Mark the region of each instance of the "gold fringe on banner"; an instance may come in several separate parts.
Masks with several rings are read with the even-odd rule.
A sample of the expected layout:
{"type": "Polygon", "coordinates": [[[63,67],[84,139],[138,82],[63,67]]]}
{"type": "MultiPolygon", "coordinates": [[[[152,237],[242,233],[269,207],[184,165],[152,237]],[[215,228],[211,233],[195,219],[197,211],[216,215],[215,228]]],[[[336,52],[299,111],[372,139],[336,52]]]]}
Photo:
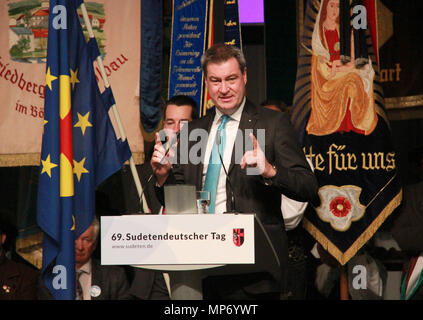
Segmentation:
{"type": "MultiPolygon", "coordinates": [[[[145,156],[144,152],[134,152],[133,151],[132,156],[134,160],[135,164],[143,164],[145,160],[145,156]]],[[[129,164],[129,161],[126,161],[125,164],[129,164]]]]}
{"type": "Polygon", "coordinates": [[[393,210],[399,206],[402,200],[402,189],[388,204],[379,214],[371,224],[367,228],[361,235],[350,247],[344,254],[339,250],[337,246],[332,243],[327,237],[306,218],[303,219],[303,227],[321,244],[323,248],[331,254],[341,265],[345,265],[358,251],[374,234],[386,219],[393,211],[393,210]]]}
{"type": "MultiPolygon", "coordinates": [[[[214,21],[213,16],[214,0],[210,0],[209,5],[207,17],[206,22],[206,35],[205,39],[204,52],[214,44],[212,41],[214,32],[214,25],[213,27],[214,21]]],[[[212,108],[214,105],[211,99],[208,99],[208,91],[206,87],[205,82],[204,74],[202,74],[202,92],[203,92],[201,100],[202,103],[200,107],[200,117],[207,115],[207,110],[212,108]]]]}
{"type": "MultiPolygon", "coordinates": [[[[40,166],[40,153],[29,153],[27,154],[0,154],[0,167],[8,167],[29,166],[40,166]]],[[[140,164],[144,163],[144,152],[136,152],[131,154],[134,158],[135,164],[140,164]]]]}
{"type": "Polygon", "coordinates": [[[423,95],[417,95],[413,96],[399,97],[385,98],[385,105],[387,109],[411,108],[416,107],[423,107],[423,95]]]}
{"type": "Polygon", "coordinates": [[[29,153],[25,154],[0,154],[0,167],[6,167],[27,166],[39,166],[40,164],[40,153],[29,153]]]}

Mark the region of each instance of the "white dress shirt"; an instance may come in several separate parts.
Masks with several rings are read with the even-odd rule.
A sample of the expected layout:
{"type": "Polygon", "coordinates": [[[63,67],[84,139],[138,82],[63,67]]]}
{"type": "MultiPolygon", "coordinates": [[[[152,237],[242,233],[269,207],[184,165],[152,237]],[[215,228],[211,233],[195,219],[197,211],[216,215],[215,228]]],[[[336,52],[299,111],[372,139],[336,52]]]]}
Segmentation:
{"type": "MultiPolygon", "coordinates": [[[[231,119],[225,125],[226,137],[225,148],[222,157],[225,168],[228,170],[231,162],[232,153],[237,132],[244,107],[246,99],[245,96],[240,106],[230,117],[231,119]]],[[[221,121],[222,113],[216,107],[216,114],[209,133],[209,138],[207,143],[202,176],[202,185],[204,186],[205,179],[212,149],[215,140],[217,129],[221,121]]],[[[220,173],[219,180],[217,188],[215,206],[215,214],[220,214],[227,211],[226,204],[226,175],[222,165],[220,173]]]]}
{"type": "MultiPolygon", "coordinates": [[[[308,202],[301,202],[291,199],[286,196],[282,194],[281,205],[281,209],[284,221],[286,231],[292,230],[292,229],[296,228],[301,221],[308,204],[308,202]]],[[[311,169],[314,171],[313,165],[310,159],[306,158],[307,161],[311,169]]]]}
{"type": "MultiPolygon", "coordinates": [[[[228,170],[230,165],[235,140],[246,98],[244,98],[239,109],[230,116],[230,121],[228,121],[225,127],[226,133],[226,141],[224,153],[222,157],[225,168],[228,170]]],[[[303,215],[308,203],[299,202],[282,195],[281,207],[286,230],[294,229],[302,219],[303,215]]],[[[215,140],[217,129],[220,123],[223,113],[216,108],[216,114],[212,124],[207,143],[203,170],[202,175],[202,185],[204,186],[205,179],[212,149],[215,140]]],[[[226,175],[222,166],[220,173],[219,180],[217,188],[215,206],[215,214],[220,214],[227,211],[226,202],[227,198],[226,193],[226,175]]],[[[313,169],[311,162],[307,157],[308,164],[313,169]]]]}
{"type": "Polygon", "coordinates": [[[79,279],[81,286],[83,294],[83,300],[91,300],[92,272],[92,267],[91,258],[88,262],[83,265],[80,269],[76,270],[76,273],[78,270],[82,272],[79,279]]]}

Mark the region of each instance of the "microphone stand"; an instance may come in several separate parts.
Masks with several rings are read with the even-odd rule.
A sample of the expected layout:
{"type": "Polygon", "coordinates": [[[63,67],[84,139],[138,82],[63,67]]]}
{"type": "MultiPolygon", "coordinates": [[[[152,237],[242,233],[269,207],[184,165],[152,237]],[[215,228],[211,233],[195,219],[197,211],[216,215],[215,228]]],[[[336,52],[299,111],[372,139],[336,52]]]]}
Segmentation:
{"type": "Polygon", "coordinates": [[[220,152],[219,147],[221,143],[221,139],[219,131],[217,131],[216,134],[216,143],[220,161],[224,170],[226,177],[226,179],[228,183],[230,188],[231,198],[231,210],[228,212],[223,212],[226,213],[233,213],[237,212],[235,209],[235,199],[232,185],[227,171],[223,162],[223,160],[220,152]]]}

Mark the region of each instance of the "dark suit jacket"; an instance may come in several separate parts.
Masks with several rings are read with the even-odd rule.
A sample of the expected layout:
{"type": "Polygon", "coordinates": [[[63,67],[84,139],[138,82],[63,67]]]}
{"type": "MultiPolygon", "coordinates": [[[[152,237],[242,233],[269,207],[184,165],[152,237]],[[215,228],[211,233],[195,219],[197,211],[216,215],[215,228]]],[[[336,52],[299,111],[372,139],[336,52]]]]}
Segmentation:
{"type": "Polygon", "coordinates": [[[92,258],[92,275],[91,286],[97,285],[101,290],[101,294],[97,297],[92,297],[91,300],[126,300],[130,299],[129,290],[129,284],[125,272],[122,267],[112,266],[102,266],[98,260],[92,258]]]}
{"type": "MultiPolygon", "coordinates": [[[[279,275],[273,275],[281,284],[281,291],[285,291],[285,277],[287,266],[287,239],[281,212],[281,197],[282,193],[293,199],[300,201],[317,201],[317,192],[318,186],[317,181],[307,162],[299,144],[298,139],[290,123],[288,115],[256,106],[247,99],[244,108],[240,121],[239,128],[244,136],[246,129],[265,129],[265,155],[267,160],[276,167],[277,173],[272,179],[272,186],[267,186],[261,175],[248,175],[242,170],[239,164],[245,150],[245,137],[239,137],[244,144],[244,152],[236,156],[234,151],[232,155],[231,165],[227,169],[234,189],[235,205],[236,211],[246,213],[255,213],[262,222],[269,235],[281,261],[281,271],[279,275]]],[[[191,163],[185,164],[175,164],[165,184],[191,184],[196,186],[197,190],[202,190],[202,184],[203,160],[198,166],[191,163]]],[[[200,128],[209,132],[215,115],[215,111],[202,118],[188,123],[188,132],[200,128]]],[[[264,292],[278,289],[264,286],[247,285],[243,284],[244,288],[248,286],[255,292],[264,292]]],[[[229,211],[231,204],[230,189],[227,182],[226,186],[227,198],[227,208],[229,211]]],[[[200,138],[196,141],[188,141],[188,149],[200,142],[200,138]]],[[[204,145],[204,151],[208,141],[201,141],[204,145]]]]}
{"type": "MultiPolygon", "coordinates": [[[[100,200],[96,206],[101,212],[107,214],[112,213],[117,214],[136,214],[141,212],[141,207],[138,194],[130,167],[125,165],[121,170],[116,173],[100,186],[98,195],[100,200]]],[[[130,270],[134,277],[130,289],[130,294],[135,298],[145,300],[160,300],[169,299],[168,293],[162,273],[136,268],[130,270]]],[[[144,195],[152,214],[158,214],[162,205],[157,199],[155,192],[154,187],[156,181],[154,175],[150,182],[147,181],[152,174],[152,169],[149,160],[150,156],[146,156],[146,162],[141,165],[137,165],[136,167],[141,183],[144,188],[144,195]]]]}
{"type": "Polygon", "coordinates": [[[409,185],[404,188],[403,201],[396,218],[395,218],[391,232],[394,238],[398,243],[402,250],[408,252],[413,255],[419,255],[423,250],[423,182],[420,183],[409,185]]]}
{"type": "MultiPolygon", "coordinates": [[[[403,197],[403,201],[393,225],[391,232],[393,237],[398,243],[401,249],[406,252],[410,256],[419,256],[423,251],[423,181],[418,183],[406,186],[404,189],[403,197]]],[[[411,298],[411,300],[423,300],[423,285],[422,284],[411,298]]],[[[405,262],[406,267],[405,269],[409,267],[409,261],[405,262]]]]}
{"type": "Polygon", "coordinates": [[[134,298],[144,300],[168,300],[170,299],[169,295],[164,278],[162,273],[138,268],[134,268],[134,278],[130,287],[130,293],[134,298]]]}
{"type": "MultiPolygon", "coordinates": [[[[107,214],[133,214],[141,212],[141,207],[137,190],[130,167],[125,165],[121,170],[117,172],[100,185],[97,191],[97,206],[98,210],[102,215],[107,214]]],[[[162,204],[157,200],[154,189],[155,179],[153,178],[148,184],[147,181],[152,173],[151,164],[147,161],[141,165],[135,165],[141,182],[142,187],[144,187],[144,193],[148,206],[153,214],[158,214],[162,204]]]]}
{"type": "Polygon", "coordinates": [[[37,282],[38,272],[30,267],[20,263],[7,259],[4,254],[0,256],[0,300],[33,300],[37,299],[37,282]]]}

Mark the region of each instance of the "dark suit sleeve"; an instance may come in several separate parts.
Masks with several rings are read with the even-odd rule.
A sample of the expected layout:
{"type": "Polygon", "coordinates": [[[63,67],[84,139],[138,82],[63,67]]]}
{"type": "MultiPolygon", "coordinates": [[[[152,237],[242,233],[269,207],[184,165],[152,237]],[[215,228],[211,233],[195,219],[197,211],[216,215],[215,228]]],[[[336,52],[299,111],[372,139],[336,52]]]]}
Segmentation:
{"type": "Polygon", "coordinates": [[[101,290],[101,294],[97,297],[93,297],[92,299],[99,300],[130,300],[131,296],[129,293],[129,283],[125,271],[122,267],[118,266],[102,266],[98,260],[92,259],[92,279],[91,286],[97,285],[101,290]]]}
{"type": "Polygon", "coordinates": [[[154,280],[153,284],[149,298],[151,300],[170,300],[169,294],[163,274],[160,272],[154,272],[154,280]]]}
{"type": "Polygon", "coordinates": [[[298,138],[292,126],[289,121],[288,117],[282,114],[275,130],[274,146],[275,154],[274,164],[276,168],[277,173],[273,180],[274,187],[278,188],[281,193],[294,200],[305,202],[311,202],[315,205],[318,201],[318,194],[317,196],[318,185],[317,181],[306,160],[303,152],[298,142],[298,138]]]}
{"type": "Polygon", "coordinates": [[[402,250],[406,251],[413,255],[418,254],[423,251],[423,182],[417,184],[411,185],[404,188],[404,197],[402,205],[398,210],[397,216],[394,221],[393,226],[391,231],[394,238],[398,243],[402,250]]]}
{"type": "Polygon", "coordinates": [[[148,206],[150,209],[152,214],[158,214],[160,211],[162,205],[162,201],[157,196],[155,191],[156,179],[153,173],[153,170],[150,163],[144,163],[139,171],[141,178],[142,187],[144,188],[144,194],[147,201],[148,206]]]}
{"type": "Polygon", "coordinates": [[[138,299],[145,300],[169,300],[169,296],[165,282],[162,273],[138,268],[135,268],[134,273],[134,278],[130,288],[130,294],[138,299]]]}
{"type": "Polygon", "coordinates": [[[113,284],[111,288],[114,292],[113,293],[114,297],[112,297],[112,299],[121,300],[127,300],[131,299],[129,292],[129,284],[125,273],[123,269],[119,268],[114,274],[114,280],[113,278],[114,286],[113,284]]]}

